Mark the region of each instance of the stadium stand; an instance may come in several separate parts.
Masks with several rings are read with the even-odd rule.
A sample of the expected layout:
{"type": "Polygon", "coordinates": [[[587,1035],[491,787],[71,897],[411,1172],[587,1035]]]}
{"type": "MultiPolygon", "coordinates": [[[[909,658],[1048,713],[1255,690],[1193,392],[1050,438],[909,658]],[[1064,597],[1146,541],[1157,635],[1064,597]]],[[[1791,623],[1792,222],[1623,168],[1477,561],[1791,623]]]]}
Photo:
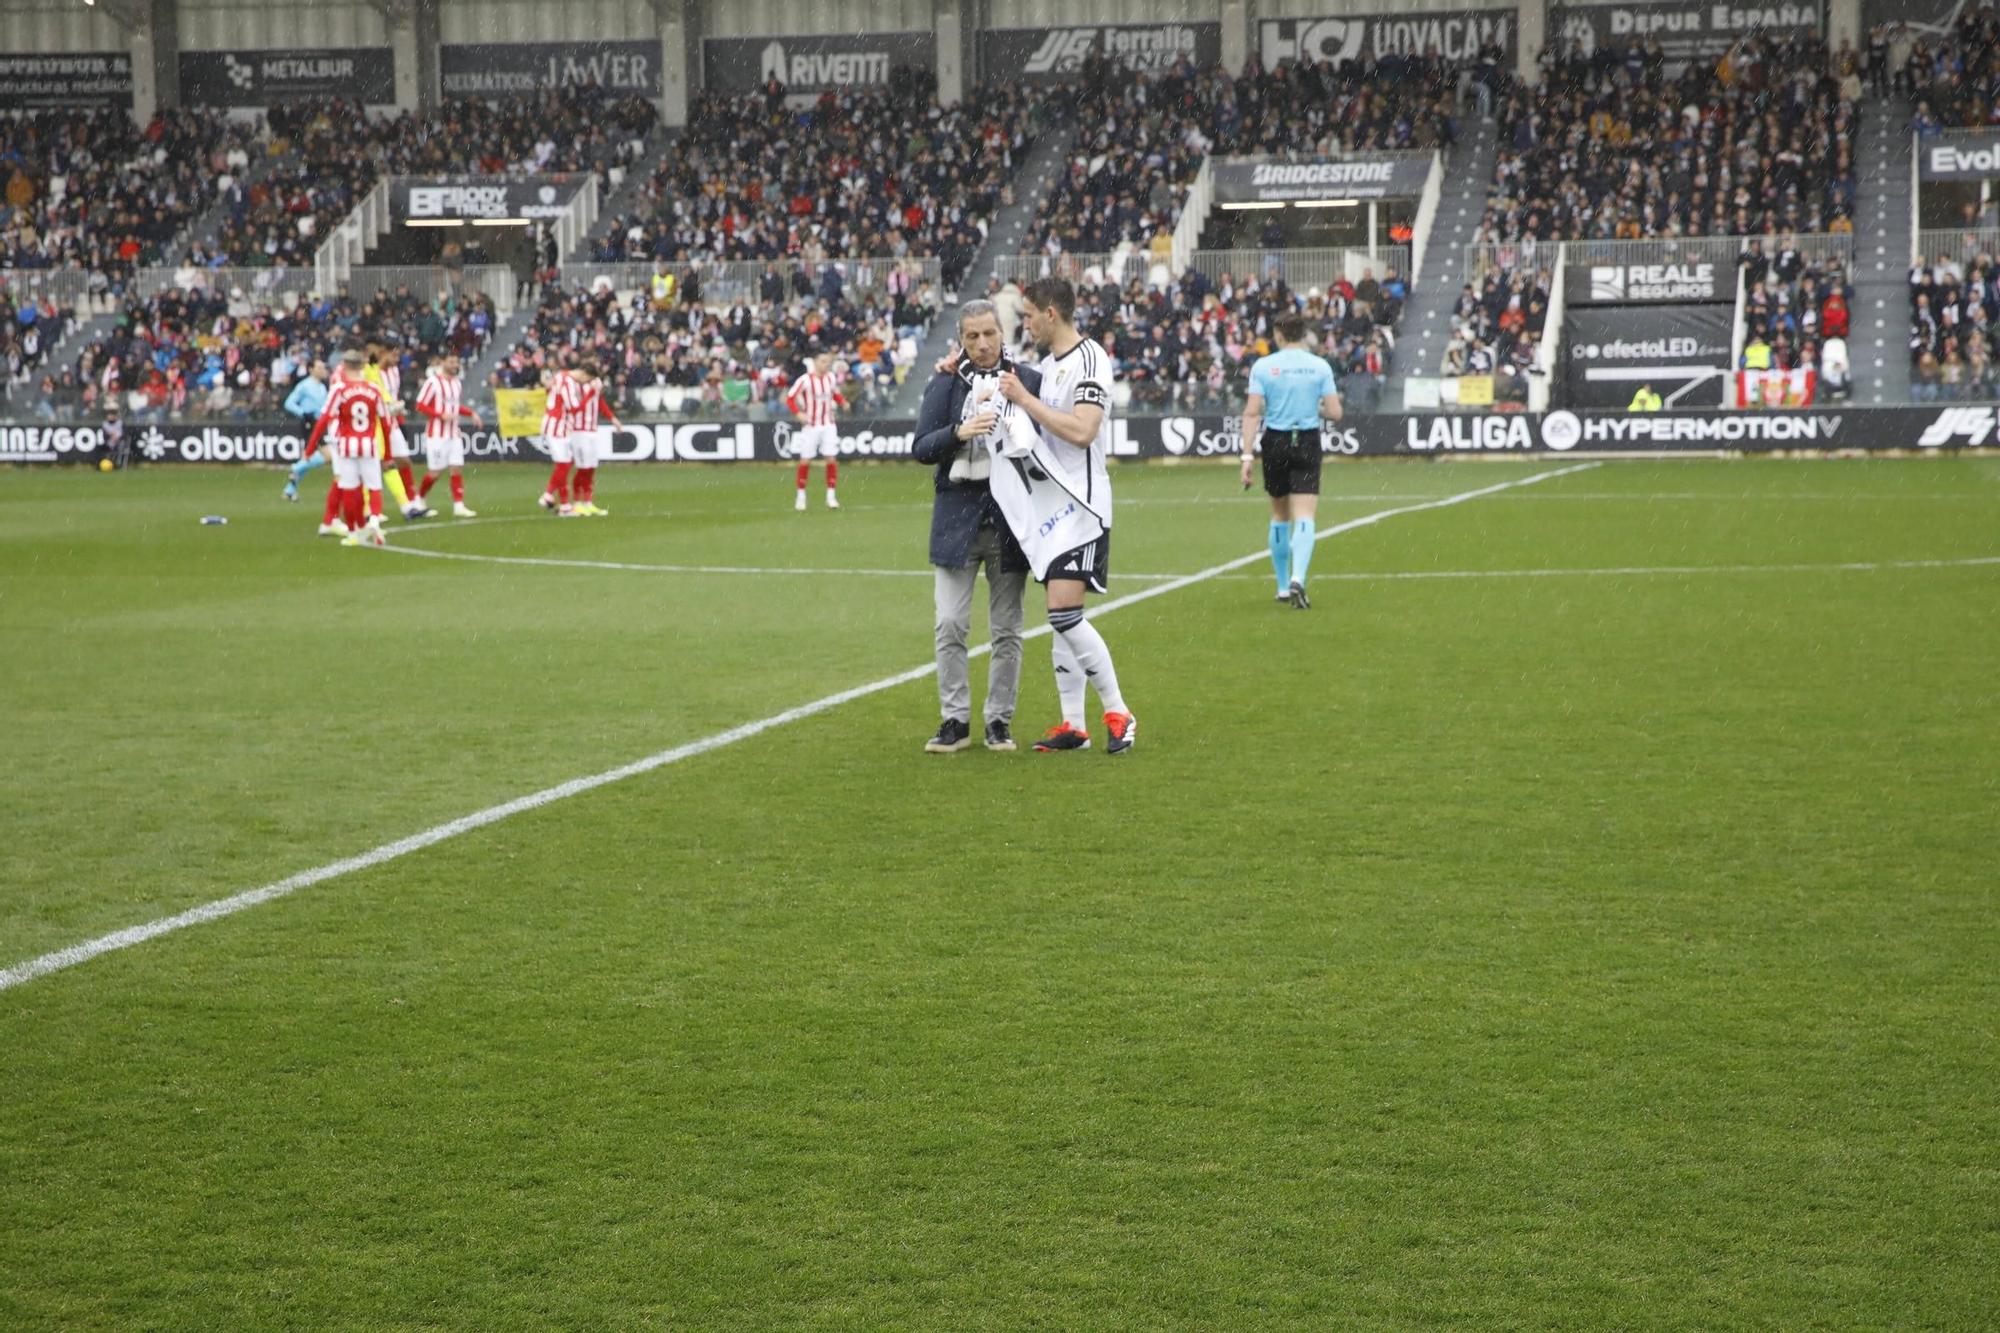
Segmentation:
{"type": "Polygon", "coordinates": [[[611,99],[594,88],[547,93],[535,99],[456,99],[430,117],[407,115],[369,121],[356,104],[328,102],[275,107],[271,115],[272,150],[289,156],[269,177],[229,197],[229,216],[215,254],[196,258],[219,264],[254,266],[309,264],[331,227],[347,215],[382,175],[525,175],[594,172],[604,175],[635,160],[639,144],[658,118],[652,104],[641,98],[611,99]]]}
{"type": "Polygon", "coordinates": [[[1495,403],[1524,404],[1528,401],[1528,378],[1536,359],[1550,307],[1550,269],[1530,252],[1531,247],[1522,247],[1525,256],[1509,256],[1509,262],[1490,269],[1463,287],[1452,308],[1452,332],[1445,351],[1443,371],[1448,376],[1493,375],[1495,403]]]}
{"type": "Polygon", "coordinates": [[[112,290],[137,267],[170,261],[176,236],[246,168],[254,143],[253,129],[209,110],[165,111],[142,127],[123,112],[44,112],[0,117],[0,178],[6,182],[0,202],[0,265],[8,270],[63,269],[89,271],[97,291],[112,290]]]}
{"type": "Polygon", "coordinates": [[[1087,65],[1073,95],[1081,131],[1067,169],[1044,201],[1026,248],[1047,253],[1108,253],[1128,244],[1165,252],[1189,184],[1206,154],[1294,153],[1447,147],[1457,139],[1451,93],[1466,67],[1435,58],[1411,57],[1368,63],[1287,62],[1268,72],[1255,65],[1236,79],[1219,68],[1199,71],[1185,61],[1153,79],[1096,60],[1087,65]]]}
{"type": "Polygon", "coordinates": [[[898,345],[908,345],[937,312],[937,293],[904,267],[892,266],[883,281],[850,294],[841,279],[845,264],[829,261],[813,270],[803,263],[765,265],[756,291],[741,291],[733,299],[706,301],[699,285],[682,282],[657,301],[645,290],[620,291],[609,277],[547,286],[525,335],[492,373],[493,387],[532,387],[564,357],[593,357],[604,372],[607,397],[621,413],[653,415],[684,412],[752,416],[769,411],[814,349],[831,348],[851,406],[857,410],[882,411],[898,380],[898,345]]]}
{"type": "Polygon", "coordinates": [[[1760,338],[1769,350],[1767,369],[1785,371],[1808,369],[1818,373],[1821,393],[1843,398],[1852,386],[1846,342],[1851,326],[1852,286],[1845,268],[1835,259],[1809,257],[1784,239],[1767,255],[1755,240],[1740,258],[1744,291],[1745,344],[1760,338]]]}
{"type": "Polygon", "coordinates": [[[703,95],[692,110],[688,128],[668,144],[644,191],[644,207],[607,228],[592,257],[600,262],[920,257],[940,260],[947,288],[953,286],[985,238],[988,221],[1007,196],[1020,155],[1032,143],[1038,100],[1018,88],[985,89],[952,109],[939,108],[926,85],[917,82],[883,92],[827,94],[806,108],[790,108],[781,94],[703,95]]]}
{"type": "Polygon", "coordinates": [[[1909,274],[1911,399],[1921,402],[1992,398],[2000,394],[2000,263],[1990,246],[1977,248],[1960,258],[1945,253],[1914,265],[1909,274]]]}
{"type": "MultiPolygon", "coordinates": [[[[1358,283],[1340,279],[1326,289],[1295,290],[1280,277],[1222,274],[1213,278],[1192,267],[1178,279],[1159,286],[1135,276],[1125,283],[1083,280],[1078,289],[1078,326],[1102,343],[1111,356],[1122,405],[1140,411],[1241,410],[1250,368],[1257,358],[1275,349],[1273,326],[1280,313],[1296,309],[1304,315],[1319,350],[1334,365],[1353,411],[1372,411],[1393,357],[1394,331],[1408,294],[1406,283],[1392,269],[1379,279],[1369,270],[1358,283]]],[[[1018,299],[1016,292],[996,287],[995,298],[1008,308],[1018,299]]]]}
{"type": "Polygon", "coordinates": [[[2000,18],[1989,4],[1967,5],[1959,6],[1954,27],[1942,36],[1923,35],[1902,24],[1882,24],[1871,35],[1869,46],[1869,81],[1878,93],[1886,93],[1890,82],[1907,100],[1913,112],[1912,127],[1922,134],[1948,129],[1986,127],[2000,122],[2000,95],[1996,94],[1995,79],[2000,76],[2000,18]]]}
{"type": "Polygon", "coordinates": [[[84,349],[72,380],[48,385],[62,403],[73,401],[89,413],[117,401],[137,419],[274,416],[292,382],[314,362],[366,341],[380,341],[396,349],[403,360],[405,396],[415,393],[425,361],[448,350],[469,356],[485,344],[497,323],[491,302],[478,294],[427,303],[404,288],[358,300],[347,292],[290,304],[253,301],[236,292],[172,288],[129,306],[111,335],[84,349]]]}

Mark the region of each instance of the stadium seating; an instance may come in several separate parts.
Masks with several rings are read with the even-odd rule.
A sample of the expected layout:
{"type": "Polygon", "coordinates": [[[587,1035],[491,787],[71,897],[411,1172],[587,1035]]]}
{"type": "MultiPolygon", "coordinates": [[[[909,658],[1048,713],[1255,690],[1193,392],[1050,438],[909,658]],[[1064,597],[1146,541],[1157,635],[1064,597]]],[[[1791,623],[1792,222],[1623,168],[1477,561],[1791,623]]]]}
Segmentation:
{"type": "Polygon", "coordinates": [[[1894,26],[1880,36],[1886,50],[1881,73],[1870,71],[1879,91],[1889,81],[1907,98],[1914,114],[1913,127],[1924,133],[1945,129],[1990,127],[1995,121],[1995,94],[1990,66],[1996,51],[2000,51],[2000,19],[1989,4],[1965,4],[1957,10],[1955,27],[1941,36],[1894,26]]]}
{"type": "Polygon", "coordinates": [[[1551,301],[1549,267],[1531,255],[1501,251],[1507,262],[1490,269],[1463,287],[1452,309],[1453,326],[1444,356],[1443,373],[1448,376],[1493,375],[1495,403],[1525,405],[1529,399],[1528,377],[1536,361],[1551,301]]]}
{"type": "Polygon", "coordinates": [[[1153,78],[1097,63],[1085,71],[1075,93],[1078,137],[1067,169],[1044,200],[1025,249],[1048,253],[1109,254],[1125,243],[1160,250],[1169,243],[1185,192],[1206,154],[1302,153],[1370,149],[1412,150],[1450,145],[1455,139],[1450,93],[1462,68],[1440,60],[1411,59],[1373,67],[1351,61],[1338,68],[1317,62],[1289,62],[1269,72],[1254,69],[1239,78],[1182,64],[1153,78]]]}
{"type": "Polygon", "coordinates": [[[1014,170],[1032,138],[1036,98],[1018,89],[986,89],[953,109],[939,108],[921,88],[823,97],[806,109],[763,95],[700,97],[685,131],[669,143],[645,190],[644,206],[634,215],[617,219],[592,255],[598,262],[710,259],[937,257],[951,288],[982,242],[988,221],[1008,195],[1014,170]]]}
{"type": "Polygon", "coordinates": [[[935,314],[935,292],[897,281],[853,295],[824,293],[807,280],[802,266],[793,273],[771,264],[760,292],[734,301],[705,303],[699,290],[680,289],[674,301],[655,304],[644,292],[619,292],[609,280],[546,286],[527,334],[493,373],[495,387],[534,387],[563,355],[594,356],[604,373],[607,398],[619,412],[655,415],[681,412],[751,416],[768,411],[812,350],[832,349],[850,404],[861,410],[883,410],[897,381],[897,350],[935,314]]]}
{"type": "Polygon", "coordinates": [[[250,129],[210,110],[165,111],[143,127],[121,112],[44,112],[0,118],[0,268],[12,271],[40,269],[86,270],[102,278],[99,290],[109,290],[138,266],[168,262],[176,236],[215,199],[217,191],[246,168],[254,140],[250,129]]]}
{"type": "Polygon", "coordinates": [[[35,288],[32,275],[10,274],[0,281],[0,372],[0,397],[9,401],[36,400],[59,407],[65,401],[48,397],[59,387],[56,381],[44,382],[52,351],[75,321],[74,310],[35,288]]]}
{"type": "Polygon", "coordinates": [[[114,332],[83,351],[75,386],[57,386],[60,392],[73,392],[87,411],[118,397],[136,418],[264,418],[275,416],[291,383],[316,360],[371,339],[398,348],[403,359],[405,395],[414,395],[426,360],[447,350],[470,356],[484,346],[497,324],[491,302],[476,293],[456,300],[427,303],[403,289],[358,300],[345,294],[296,304],[252,302],[240,292],[172,288],[129,306],[114,332]]]}
{"type": "Polygon", "coordinates": [[[1910,273],[1911,331],[1911,398],[1921,402],[1967,399],[1988,400],[2000,395],[2000,261],[1989,246],[1959,256],[1941,254],[1914,266],[1910,273]]]}
{"type": "Polygon", "coordinates": [[[371,121],[353,104],[332,102],[274,107],[270,126],[274,151],[296,150],[296,156],[255,186],[231,194],[229,219],[213,262],[249,266],[308,264],[331,228],[347,215],[382,175],[530,175],[593,171],[603,175],[634,160],[658,113],[642,97],[613,100],[590,88],[548,93],[537,99],[454,99],[429,117],[405,115],[371,121]]]}
{"type": "Polygon", "coordinates": [[[1745,289],[1745,343],[1760,337],[1771,350],[1770,369],[1786,371],[1809,369],[1819,373],[1821,389],[1829,396],[1845,396],[1852,381],[1846,351],[1853,291],[1846,269],[1837,261],[1809,257],[1782,238],[1768,253],[1755,241],[1740,259],[1745,289]]]}
{"type": "MultiPolygon", "coordinates": [[[[1357,284],[1342,279],[1328,289],[1294,290],[1282,277],[1220,274],[1213,278],[1192,267],[1177,280],[1159,286],[1135,276],[1126,283],[1082,281],[1078,290],[1078,326],[1100,341],[1112,357],[1120,405],[1151,412],[1241,410],[1253,361],[1274,349],[1273,326],[1279,315],[1291,309],[1303,313],[1320,352],[1333,363],[1352,410],[1370,411],[1393,358],[1394,330],[1407,297],[1407,286],[1392,270],[1379,280],[1370,270],[1357,284]]],[[[1011,304],[1015,294],[1003,290],[995,294],[1011,304]]]]}

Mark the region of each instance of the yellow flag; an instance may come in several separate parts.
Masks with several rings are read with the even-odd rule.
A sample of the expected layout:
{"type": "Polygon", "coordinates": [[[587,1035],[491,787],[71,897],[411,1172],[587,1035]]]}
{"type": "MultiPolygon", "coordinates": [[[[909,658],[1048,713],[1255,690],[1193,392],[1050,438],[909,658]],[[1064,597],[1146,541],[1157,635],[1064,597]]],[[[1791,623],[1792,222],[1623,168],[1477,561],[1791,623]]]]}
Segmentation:
{"type": "Polygon", "coordinates": [[[535,437],[540,431],[546,400],[546,394],[540,389],[502,389],[495,390],[499,435],[509,438],[535,437]]]}
{"type": "Polygon", "coordinates": [[[1467,375],[1461,377],[1459,383],[1459,402],[1461,406],[1491,406],[1494,400],[1494,383],[1492,375],[1467,375]]]}

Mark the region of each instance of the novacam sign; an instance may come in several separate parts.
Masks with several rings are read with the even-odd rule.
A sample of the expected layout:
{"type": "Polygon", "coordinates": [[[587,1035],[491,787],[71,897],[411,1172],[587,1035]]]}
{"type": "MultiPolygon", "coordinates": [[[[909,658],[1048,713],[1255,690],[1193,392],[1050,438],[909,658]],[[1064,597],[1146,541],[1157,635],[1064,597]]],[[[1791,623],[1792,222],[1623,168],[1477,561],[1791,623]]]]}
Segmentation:
{"type": "Polygon", "coordinates": [[[1376,60],[1389,55],[1424,55],[1434,50],[1449,61],[1469,61],[1488,43],[1501,47],[1503,68],[1512,65],[1514,53],[1514,10],[1500,10],[1442,15],[1362,15],[1344,18],[1261,20],[1258,26],[1260,56],[1267,67],[1292,59],[1339,64],[1346,61],[1376,60]]]}

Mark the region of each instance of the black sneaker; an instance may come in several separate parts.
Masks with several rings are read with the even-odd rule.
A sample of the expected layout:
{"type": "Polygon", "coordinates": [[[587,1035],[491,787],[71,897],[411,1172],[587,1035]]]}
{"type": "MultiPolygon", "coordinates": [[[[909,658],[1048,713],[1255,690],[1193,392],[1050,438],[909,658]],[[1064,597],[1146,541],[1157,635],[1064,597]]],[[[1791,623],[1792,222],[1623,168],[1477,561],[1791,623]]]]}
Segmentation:
{"type": "Polygon", "coordinates": [[[1295,582],[1290,585],[1288,600],[1291,608],[1301,610],[1310,609],[1311,604],[1302,585],[1295,582]]]}
{"type": "Polygon", "coordinates": [[[994,751],[1013,752],[1018,748],[1011,735],[1010,723],[1003,720],[987,722],[985,733],[985,748],[994,751]]]}
{"type": "Polygon", "coordinates": [[[1063,721],[1047,730],[1034,746],[1035,752],[1055,752],[1090,749],[1090,739],[1087,733],[1063,721]]]}
{"type": "Polygon", "coordinates": [[[925,743],[924,750],[929,753],[955,753],[968,748],[972,743],[968,722],[955,719],[944,719],[934,736],[925,743]]]}

